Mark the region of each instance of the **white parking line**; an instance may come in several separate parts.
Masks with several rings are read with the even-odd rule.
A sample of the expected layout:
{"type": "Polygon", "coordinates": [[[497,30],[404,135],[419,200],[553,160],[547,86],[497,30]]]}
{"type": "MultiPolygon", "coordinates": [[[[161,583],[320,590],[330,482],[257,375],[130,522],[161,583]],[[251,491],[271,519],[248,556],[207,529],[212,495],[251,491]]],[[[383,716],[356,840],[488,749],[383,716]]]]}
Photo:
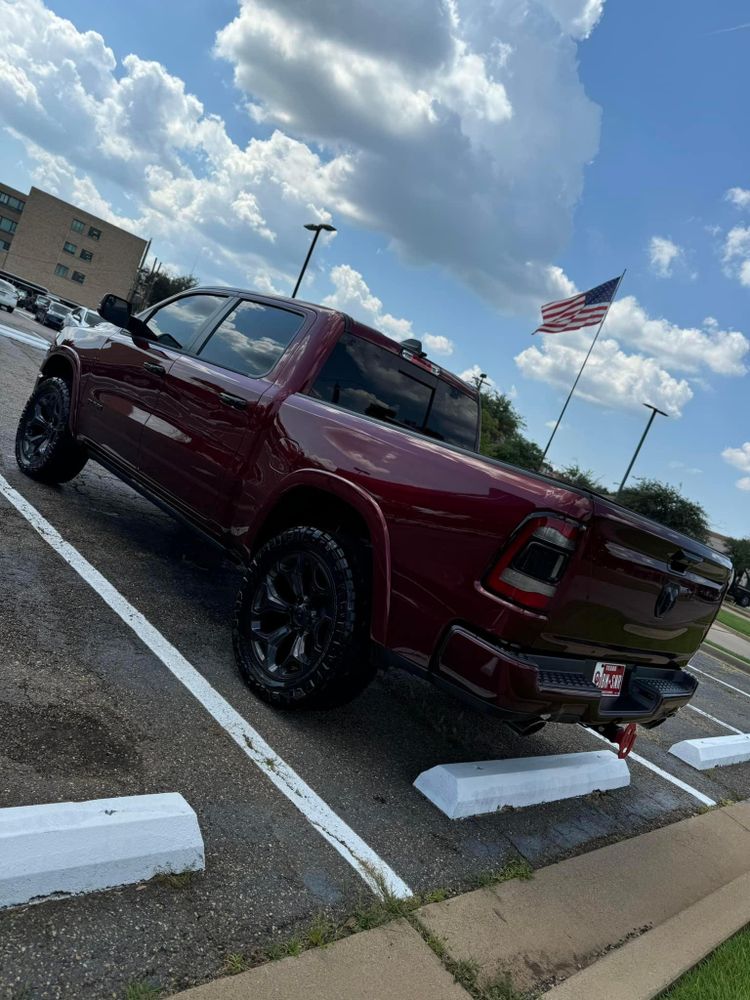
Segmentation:
{"type": "Polygon", "coordinates": [[[691,704],[686,707],[721,726],[737,734],[744,735],[743,731],[726,723],[712,715],[702,710],[691,704]]]}
{"type": "Polygon", "coordinates": [[[695,671],[728,688],[749,698],[750,698],[750,693],[718,678],[702,670],[691,663],[689,666],[690,671],[695,671]]]}
{"type": "MultiPolygon", "coordinates": [[[[718,803],[713,799],[684,782],[680,779],[664,770],[636,753],[631,751],[627,759],[635,761],[688,793],[702,803],[709,806],[714,806],[718,803]]],[[[586,727],[581,727],[591,734],[612,747],[610,741],[600,733],[586,727]]]]}
{"type": "Polygon", "coordinates": [[[376,894],[383,896],[385,892],[400,898],[407,898],[413,895],[406,883],[341,819],[265,741],[255,729],[217,692],[200,672],[97,570],[30,504],[0,475],[0,492],[44,539],[81,577],[161,661],[177,680],[181,682],[253,762],[357,872],[376,894]]]}
{"type": "Polygon", "coordinates": [[[44,339],[23,331],[4,326],[0,326],[0,335],[38,349],[44,351],[50,347],[49,343],[44,339]]]}

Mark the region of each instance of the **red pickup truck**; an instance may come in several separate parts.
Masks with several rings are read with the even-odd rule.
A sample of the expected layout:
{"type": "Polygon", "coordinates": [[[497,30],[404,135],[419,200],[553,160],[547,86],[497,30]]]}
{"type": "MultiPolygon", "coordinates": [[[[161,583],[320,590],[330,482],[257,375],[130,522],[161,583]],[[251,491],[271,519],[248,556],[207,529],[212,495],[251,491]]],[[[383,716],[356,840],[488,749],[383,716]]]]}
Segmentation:
{"type": "Polygon", "coordinates": [[[56,484],[71,479],[91,457],[156,502],[221,543],[247,570],[236,604],[234,642],[239,669],[255,692],[278,707],[334,705],[362,690],[379,666],[399,665],[496,714],[520,732],[533,732],[548,722],[583,722],[615,738],[623,721],[655,726],[689,701],[698,684],[686,668],[717,613],[733,572],[728,559],[693,539],[649,521],[595,494],[478,455],[480,408],[476,390],[427,359],[417,341],[400,344],[332,309],[223,287],[192,289],[133,317],[125,300],[107,295],[99,310],[107,325],[61,331],[44,360],[36,386],[19,422],[16,451],[19,468],[37,480],[56,484]]]}

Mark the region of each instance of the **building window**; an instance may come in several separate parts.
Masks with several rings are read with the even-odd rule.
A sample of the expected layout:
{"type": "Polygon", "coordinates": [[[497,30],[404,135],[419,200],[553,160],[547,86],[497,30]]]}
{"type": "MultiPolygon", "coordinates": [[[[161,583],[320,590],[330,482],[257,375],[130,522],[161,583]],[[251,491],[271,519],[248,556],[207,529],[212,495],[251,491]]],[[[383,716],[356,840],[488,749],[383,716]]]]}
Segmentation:
{"type": "Polygon", "coordinates": [[[0,239],[0,251],[4,251],[6,252],[10,250],[11,244],[7,241],[0,239]]]}
{"type": "Polygon", "coordinates": [[[93,227],[89,227],[88,234],[89,237],[98,241],[101,236],[101,231],[97,228],[93,227]]]}
{"type": "Polygon", "coordinates": [[[80,258],[85,261],[91,261],[93,257],[93,254],[90,250],[82,249],[80,253],[80,258]]]}
{"type": "Polygon", "coordinates": [[[76,232],[83,233],[85,228],[85,225],[83,221],[76,219],[74,219],[71,224],[71,229],[76,232]]]}
{"type": "Polygon", "coordinates": [[[71,254],[75,254],[77,248],[76,245],[66,241],[63,247],[64,252],[71,254]]]}
{"type": "Polygon", "coordinates": [[[25,202],[12,196],[11,196],[4,192],[0,192],[0,204],[3,204],[14,210],[19,212],[23,210],[25,202]]]}
{"type": "Polygon", "coordinates": [[[5,231],[11,233],[15,233],[17,227],[17,223],[11,219],[0,216],[0,230],[5,231]]]}
{"type": "Polygon", "coordinates": [[[54,274],[58,276],[65,277],[68,275],[69,268],[66,266],[58,263],[55,268],[54,274]]]}
{"type": "Polygon", "coordinates": [[[85,274],[78,271],[73,271],[70,279],[78,283],[83,284],[85,280],[85,274]]]}

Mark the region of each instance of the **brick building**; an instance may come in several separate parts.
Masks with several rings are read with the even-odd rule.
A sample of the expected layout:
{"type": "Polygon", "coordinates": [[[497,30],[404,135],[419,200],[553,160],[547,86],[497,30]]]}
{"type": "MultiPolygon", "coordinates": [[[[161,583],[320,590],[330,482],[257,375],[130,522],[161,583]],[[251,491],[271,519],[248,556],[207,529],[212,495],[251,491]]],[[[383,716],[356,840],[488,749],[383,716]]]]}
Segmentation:
{"type": "Polygon", "coordinates": [[[95,309],[105,293],[112,292],[126,298],[131,298],[138,271],[147,247],[147,241],[33,186],[28,195],[0,183],[0,270],[45,287],[62,299],[95,309]]]}

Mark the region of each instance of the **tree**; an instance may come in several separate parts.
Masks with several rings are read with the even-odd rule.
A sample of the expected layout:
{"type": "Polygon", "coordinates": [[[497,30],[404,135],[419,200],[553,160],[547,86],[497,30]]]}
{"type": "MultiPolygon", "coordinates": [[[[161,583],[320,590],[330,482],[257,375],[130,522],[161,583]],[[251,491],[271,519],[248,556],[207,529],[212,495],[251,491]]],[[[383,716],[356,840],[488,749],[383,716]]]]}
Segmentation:
{"type": "Polygon", "coordinates": [[[620,503],[634,511],[703,542],[707,541],[709,530],[708,518],[705,509],[699,504],[684,497],[676,488],[656,480],[641,478],[636,481],[636,485],[623,489],[618,498],[620,503]]]}
{"type": "Polygon", "coordinates": [[[746,570],[750,570],[750,538],[738,539],[728,537],[727,542],[728,553],[734,565],[737,578],[741,578],[743,574],[746,570]]]}
{"type": "Polygon", "coordinates": [[[480,445],[480,452],[485,455],[524,468],[536,471],[542,466],[542,449],[520,432],[526,427],[524,421],[507,396],[494,390],[482,390],[480,394],[482,414],[482,427],[480,445]]]}
{"type": "Polygon", "coordinates": [[[581,468],[576,462],[552,473],[554,477],[564,482],[574,486],[600,493],[606,492],[592,470],[581,468]]]}
{"type": "Polygon", "coordinates": [[[146,278],[145,295],[146,295],[144,307],[151,305],[164,299],[198,285],[198,279],[192,275],[181,276],[175,275],[168,271],[161,271],[151,279],[146,278]]]}

